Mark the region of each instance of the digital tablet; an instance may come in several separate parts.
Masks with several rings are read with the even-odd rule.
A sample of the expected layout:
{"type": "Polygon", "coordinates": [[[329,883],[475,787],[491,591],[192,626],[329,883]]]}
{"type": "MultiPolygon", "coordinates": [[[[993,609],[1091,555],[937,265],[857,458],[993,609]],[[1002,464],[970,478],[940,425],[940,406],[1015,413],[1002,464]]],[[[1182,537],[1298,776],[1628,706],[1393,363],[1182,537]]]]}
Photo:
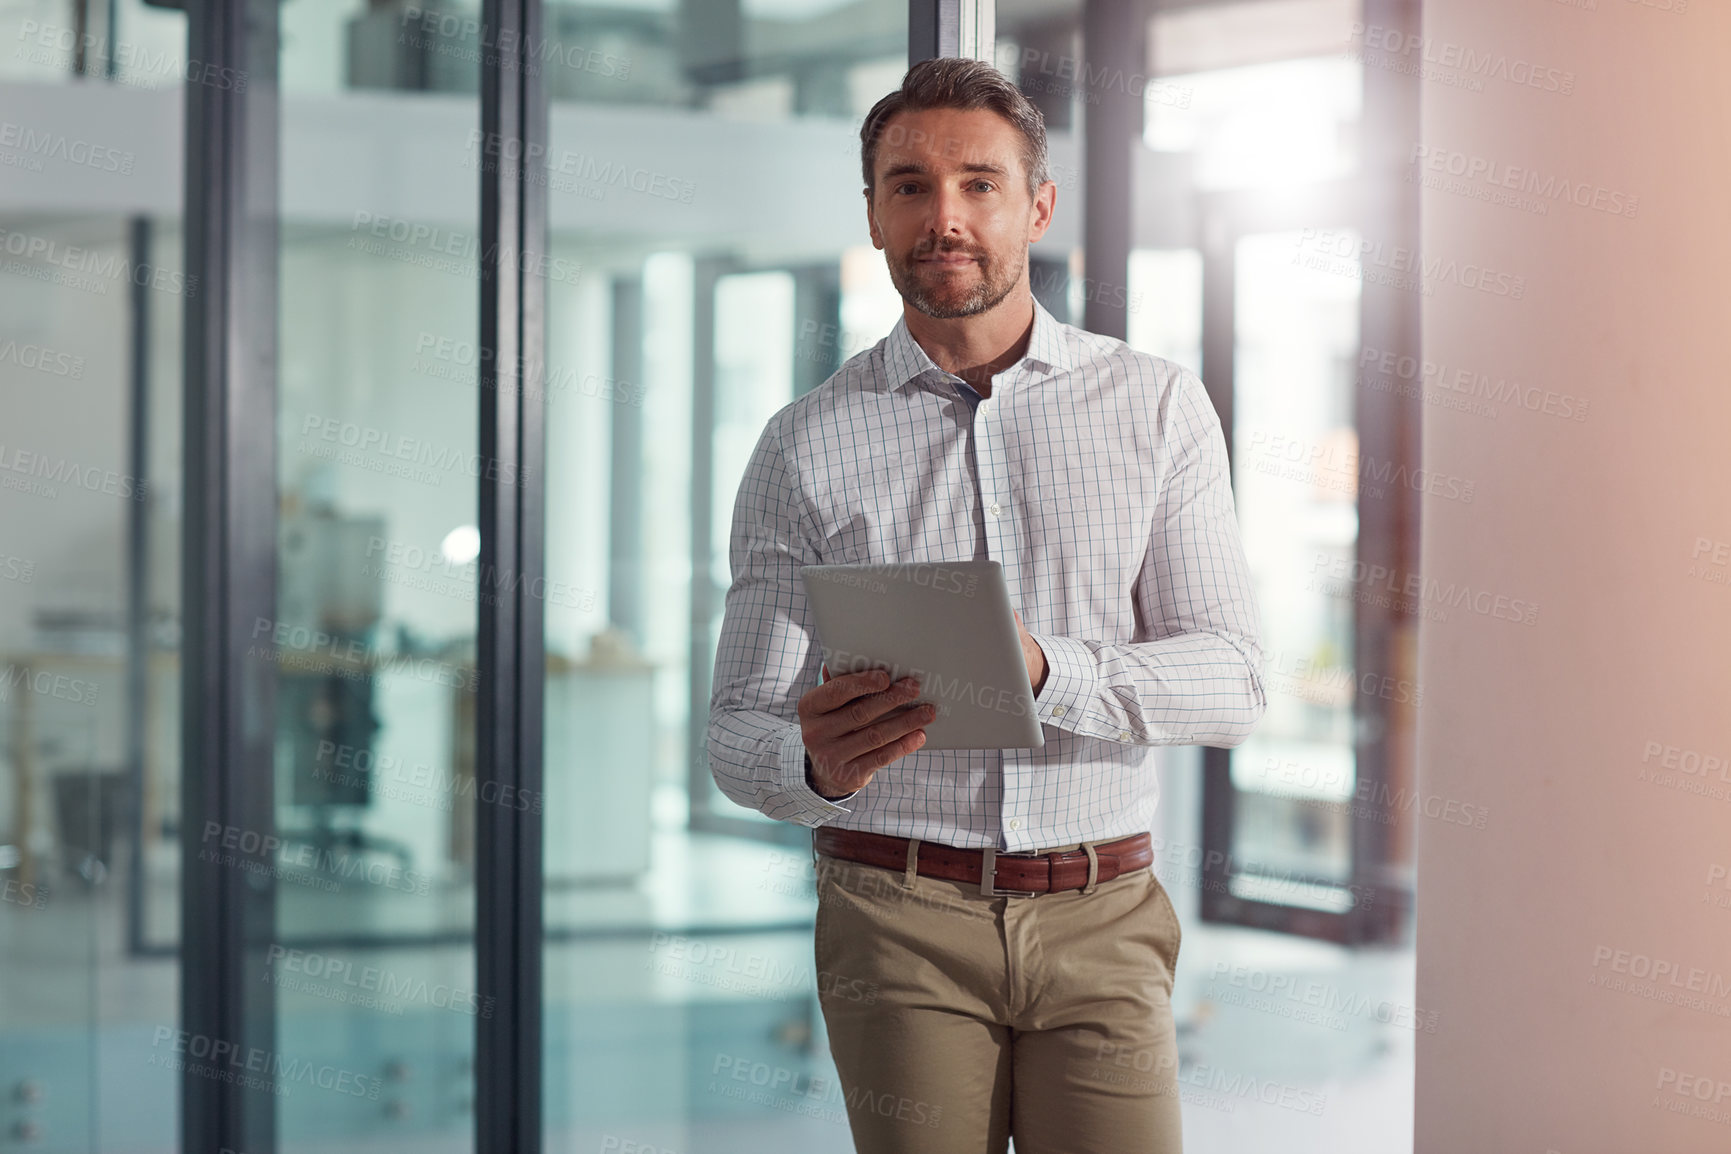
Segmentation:
{"type": "Polygon", "coordinates": [[[925,727],[925,750],[1041,747],[1044,740],[1000,561],[983,561],[801,566],[800,570],[830,676],[879,668],[889,669],[892,680],[916,675],[920,682],[920,697],[904,709],[923,703],[936,704],[939,715],[925,727]]]}

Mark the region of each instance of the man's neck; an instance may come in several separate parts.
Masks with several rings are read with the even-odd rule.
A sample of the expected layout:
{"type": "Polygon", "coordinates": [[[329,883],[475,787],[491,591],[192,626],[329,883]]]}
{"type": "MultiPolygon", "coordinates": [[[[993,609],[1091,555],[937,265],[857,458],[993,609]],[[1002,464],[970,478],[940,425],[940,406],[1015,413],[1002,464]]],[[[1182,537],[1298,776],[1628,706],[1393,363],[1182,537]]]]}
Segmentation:
{"type": "Polygon", "coordinates": [[[1032,295],[1024,291],[1015,291],[987,313],[964,318],[934,319],[904,303],[904,314],[910,334],[938,367],[959,377],[984,398],[990,395],[993,376],[1023,358],[1030,343],[1034,317],[1032,295]]]}

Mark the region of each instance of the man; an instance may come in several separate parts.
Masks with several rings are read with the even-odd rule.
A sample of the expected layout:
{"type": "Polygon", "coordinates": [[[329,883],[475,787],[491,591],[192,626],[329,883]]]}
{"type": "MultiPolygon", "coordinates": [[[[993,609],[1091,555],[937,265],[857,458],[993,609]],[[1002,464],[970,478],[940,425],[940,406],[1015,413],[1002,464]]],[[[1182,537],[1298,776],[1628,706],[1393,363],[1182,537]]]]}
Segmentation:
{"type": "Polygon", "coordinates": [[[906,305],[893,333],[770,420],[746,468],[733,517],[730,586],[715,669],[708,749],[717,785],[735,802],[815,829],[819,995],[857,1146],[864,1153],[1004,1151],[1012,1134],[1018,1154],[1178,1154],[1181,1138],[1171,990],[1182,930],[1153,870],[1149,832],[1158,798],[1152,746],[1241,743],[1265,711],[1258,618],[1235,520],[1222,430],[1198,377],[1174,364],[1056,321],[1030,293],[1027,250],[1049,227],[1055,203],[1041,115],[999,72],[980,62],[942,58],[920,63],[868,115],[861,131],[868,228],[906,305]],[[1045,742],[1039,749],[919,751],[933,708],[881,671],[827,677],[798,571],[803,564],[989,559],[1003,563],[1045,742]]]}

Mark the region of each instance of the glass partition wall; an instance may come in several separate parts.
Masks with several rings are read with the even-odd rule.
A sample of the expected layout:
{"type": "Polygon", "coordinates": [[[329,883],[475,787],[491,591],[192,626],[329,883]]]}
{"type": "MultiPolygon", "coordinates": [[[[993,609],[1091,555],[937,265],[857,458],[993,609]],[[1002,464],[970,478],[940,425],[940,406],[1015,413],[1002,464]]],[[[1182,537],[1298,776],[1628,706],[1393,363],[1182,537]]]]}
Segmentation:
{"type": "Polygon", "coordinates": [[[199,282],[186,271],[173,121],[154,113],[180,83],[185,57],[186,17],[124,0],[100,12],[49,3],[12,5],[0,13],[0,391],[0,1143],[10,1150],[168,1150],[175,1137],[179,1074],[169,1066],[179,1003],[174,958],[153,951],[179,931],[181,602],[179,553],[184,506],[181,417],[184,316],[201,301],[199,282]]]}
{"type": "Polygon", "coordinates": [[[847,1151],[853,1149],[817,1006],[809,845],[801,831],[732,805],[714,786],[705,757],[710,679],[729,569],[728,528],[744,462],[768,418],[894,324],[880,303],[887,282],[845,271],[863,243],[857,128],[871,104],[898,83],[907,65],[908,8],[898,1],[745,7],[729,18],[693,5],[667,14],[675,58],[631,61],[664,88],[659,105],[626,110],[605,77],[551,101],[550,164],[549,221],[555,261],[582,274],[548,284],[548,587],[574,596],[548,600],[546,923],[546,1145],[551,1149],[847,1151]],[[586,169],[592,158],[633,172],[634,180],[603,186],[586,169]],[[731,1076],[775,1071],[767,1090],[731,1076]],[[880,304],[843,336],[843,317],[880,304]]]}

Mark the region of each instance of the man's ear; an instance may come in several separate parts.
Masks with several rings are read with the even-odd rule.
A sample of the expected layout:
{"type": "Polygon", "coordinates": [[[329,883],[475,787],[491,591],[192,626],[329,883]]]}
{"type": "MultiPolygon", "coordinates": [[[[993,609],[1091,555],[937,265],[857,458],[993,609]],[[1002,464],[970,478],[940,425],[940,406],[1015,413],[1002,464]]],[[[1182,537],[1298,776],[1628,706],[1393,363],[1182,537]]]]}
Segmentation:
{"type": "Polygon", "coordinates": [[[863,192],[866,204],[866,212],[869,232],[874,248],[882,250],[885,246],[878,229],[873,208],[873,202],[872,189],[866,188],[863,192]]]}
{"type": "Polygon", "coordinates": [[[1040,187],[1035,197],[1029,232],[1029,243],[1036,242],[1043,236],[1049,227],[1055,213],[1055,200],[1057,185],[1052,181],[1046,181],[1040,187]]]}

